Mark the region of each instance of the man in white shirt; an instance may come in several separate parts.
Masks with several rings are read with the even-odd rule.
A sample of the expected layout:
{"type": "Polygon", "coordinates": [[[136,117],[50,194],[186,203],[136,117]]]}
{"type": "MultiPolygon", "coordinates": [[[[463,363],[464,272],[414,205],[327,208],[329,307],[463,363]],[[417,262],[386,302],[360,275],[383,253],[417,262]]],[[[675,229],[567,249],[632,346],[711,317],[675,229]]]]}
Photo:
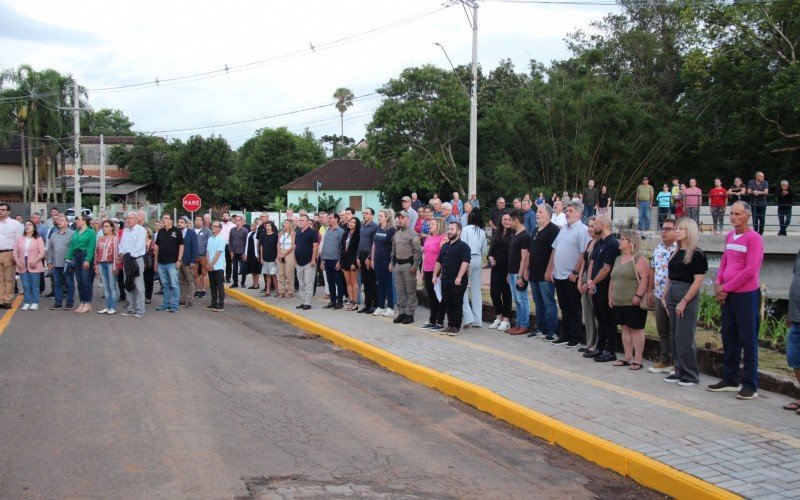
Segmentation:
{"type": "MultiPolygon", "coordinates": [[[[140,216],[136,211],[127,212],[126,219],[126,228],[119,244],[119,253],[124,258],[127,253],[133,259],[138,268],[138,275],[133,278],[134,290],[128,292],[129,299],[127,311],[122,313],[123,316],[133,316],[139,318],[144,315],[145,309],[144,266],[144,256],[146,252],[146,239],[147,235],[146,230],[139,224],[140,216]]],[[[126,276],[126,283],[128,280],[128,276],[126,276]]]]}
{"type": "Polygon", "coordinates": [[[0,202],[0,308],[11,309],[11,302],[14,294],[16,265],[13,256],[13,251],[17,238],[23,234],[24,226],[10,216],[10,205],[4,202],[0,202]]]}

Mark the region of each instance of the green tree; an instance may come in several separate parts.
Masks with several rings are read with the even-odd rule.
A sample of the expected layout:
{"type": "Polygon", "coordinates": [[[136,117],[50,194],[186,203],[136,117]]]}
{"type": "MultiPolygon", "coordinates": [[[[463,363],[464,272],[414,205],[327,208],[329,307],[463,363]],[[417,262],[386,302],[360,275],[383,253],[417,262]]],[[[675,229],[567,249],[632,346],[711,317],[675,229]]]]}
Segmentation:
{"type": "Polygon", "coordinates": [[[154,202],[166,201],[170,198],[173,177],[172,172],[177,160],[177,155],[185,147],[180,141],[176,140],[169,144],[162,138],[148,135],[138,135],[132,147],[117,146],[112,149],[109,160],[120,168],[128,170],[131,180],[138,183],[149,183],[148,198],[154,202]]]}
{"type": "Polygon", "coordinates": [[[202,199],[204,207],[217,207],[232,203],[234,191],[238,186],[230,180],[235,179],[235,155],[224,138],[213,136],[206,138],[196,135],[189,138],[184,145],[176,151],[175,159],[169,174],[171,181],[171,201],[180,207],[180,201],[187,193],[195,193],[202,199]]]}
{"type": "Polygon", "coordinates": [[[467,174],[469,110],[469,101],[456,74],[430,65],[405,69],[397,79],[392,79],[377,91],[386,97],[367,128],[368,162],[378,168],[384,168],[391,164],[380,192],[384,202],[396,200],[399,194],[412,191],[431,192],[445,185],[464,193],[467,174]]]}
{"type": "Polygon", "coordinates": [[[118,109],[103,108],[96,112],[90,113],[88,117],[89,123],[89,134],[96,136],[102,135],[111,136],[128,136],[135,135],[131,128],[135,125],[125,113],[118,109]]]}
{"type": "Polygon", "coordinates": [[[267,128],[257,131],[254,137],[247,140],[238,150],[236,173],[233,180],[235,187],[232,198],[238,206],[256,209],[272,206],[277,196],[281,195],[281,186],[309,172],[325,163],[326,159],[324,150],[311,132],[307,130],[302,134],[293,134],[284,127],[274,129],[267,128]]]}

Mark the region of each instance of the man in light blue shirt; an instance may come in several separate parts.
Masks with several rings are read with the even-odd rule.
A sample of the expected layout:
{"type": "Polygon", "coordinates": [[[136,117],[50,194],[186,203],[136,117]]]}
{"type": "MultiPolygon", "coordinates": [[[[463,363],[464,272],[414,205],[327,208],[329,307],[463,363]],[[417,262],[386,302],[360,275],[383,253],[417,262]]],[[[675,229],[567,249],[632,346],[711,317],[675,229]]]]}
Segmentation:
{"type": "Polygon", "coordinates": [[[580,292],[577,287],[578,270],[585,252],[591,239],[588,234],[588,227],[581,222],[583,207],[581,202],[572,202],[567,205],[565,212],[567,223],[560,231],[552,245],[553,251],[551,255],[545,279],[555,284],[557,296],[562,318],[562,330],[560,336],[552,343],[556,345],[565,345],[570,348],[579,345],[582,309],[580,292]]]}
{"type": "Polygon", "coordinates": [[[227,242],[225,238],[221,235],[222,227],[222,223],[218,221],[212,222],[211,229],[213,236],[207,240],[207,251],[209,284],[211,293],[211,304],[204,309],[216,312],[220,312],[224,310],[224,304],[225,294],[224,289],[226,264],[224,255],[227,242]]]}
{"type": "MultiPolygon", "coordinates": [[[[126,225],[118,248],[119,254],[126,258],[133,259],[138,269],[138,274],[133,278],[134,290],[128,292],[129,296],[128,306],[126,311],[121,314],[124,316],[133,316],[139,318],[144,315],[145,309],[144,266],[144,256],[146,252],[146,239],[147,235],[146,231],[139,223],[139,214],[135,211],[131,211],[127,213],[125,220],[126,225]]],[[[126,276],[126,284],[130,278],[126,276]]],[[[127,271],[128,267],[126,264],[125,268],[127,271]]]]}

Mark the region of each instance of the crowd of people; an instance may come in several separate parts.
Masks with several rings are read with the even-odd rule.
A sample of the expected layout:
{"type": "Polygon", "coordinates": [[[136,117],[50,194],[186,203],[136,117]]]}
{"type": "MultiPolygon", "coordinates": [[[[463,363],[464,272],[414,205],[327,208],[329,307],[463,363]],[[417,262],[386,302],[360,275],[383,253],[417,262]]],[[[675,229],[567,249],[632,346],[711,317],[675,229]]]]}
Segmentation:
{"type": "MultiPolygon", "coordinates": [[[[611,198],[605,185],[597,189],[591,180],[581,193],[514,199],[511,208],[499,197],[486,225],[476,195],[443,201],[436,195],[425,205],[414,193],[401,199],[402,210],[364,208],[359,214],[351,208],[337,212],[312,214],[287,210],[277,225],[265,212],[248,226],[241,215],[181,217],[175,223],[167,213],[149,229],[143,211],[128,212],[122,225],[111,219],[95,221],[79,215],[72,224],[55,208],[45,223],[36,215],[22,224],[10,217],[8,204],[0,203],[0,269],[3,277],[0,304],[9,308],[18,272],[24,295],[23,310],[38,310],[46,268],[51,276],[53,308],[83,313],[91,311],[95,275],[103,285],[104,307],[96,313],[115,315],[120,303],[125,302],[123,315],[141,317],[152,299],[155,277],[161,284],[162,304],[155,310],[176,313],[181,306],[191,308],[210,291],[209,311],[224,311],[226,287],[250,287],[275,300],[299,298],[296,309],[311,310],[318,285],[324,286],[325,308],[393,318],[393,322],[408,325],[416,322],[418,280],[425,288],[430,313],[420,328],[454,337],[467,328],[483,328],[482,269],[490,267],[490,295],[495,317],[488,328],[512,335],[540,337],[551,345],[577,349],[584,359],[637,371],[643,368],[646,316],[653,311],[661,345],[660,359],[648,370],[666,375],[663,381],[689,387],[700,382],[695,339],[699,297],[709,263],[700,247],[696,200],[702,197],[693,178],[684,189],[676,179],[656,197],[646,177],[635,194],[642,211],[638,229],[649,230],[649,206],[658,203],[661,240],[651,257],[644,255],[641,233],[631,229],[615,230],[610,214],[611,198]],[[617,336],[622,342],[622,356],[617,356],[617,336]],[[535,311],[530,311],[529,288],[535,311]]],[[[768,189],[761,173],[745,188],[739,179],[727,190],[717,181],[710,193],[715,223],[728,212],[733,230],[728,233],[714,291],[721,304],[725,377],[708,391],[735,391],[741,400],[758,397],[757,344],[760,296],[759,271],[764,254],[761,233],[749,223],[761,214],[742,198],[766,196],[768,189]]],[[[791,352],[796,359],[800,341],[791,352]]]]}
{"type": "Polygon", "coordinates": [[[647,177],[643,178],[635,193],[635,199],[638,209],[638,230],[650,230],[650,207],[658,207],[658,228],[667,217],[690,218],[700,225],[700,207],[707,205],[712,219],[712,234],[722,234],[727,208],[738,201],[747,201],[753,213],[753,229],[763,236],[765,228],[768,198],[772,197],[777,205],[778,236],[787,236],[787,229],[791,223],[792,209],[795,199],[795,195],[787,180],[781,180],[776,190],[771,190],[763,172],[756,172],[754,178],[745,185],[741,177],[736,177],[727,189],[720,178],[714,178],[714,186],[704,193],[693,177],[689,179],[688,186],[677,177],[673,177],[669,183],[664,183],[660,192],[655,192],[647,177]]]}

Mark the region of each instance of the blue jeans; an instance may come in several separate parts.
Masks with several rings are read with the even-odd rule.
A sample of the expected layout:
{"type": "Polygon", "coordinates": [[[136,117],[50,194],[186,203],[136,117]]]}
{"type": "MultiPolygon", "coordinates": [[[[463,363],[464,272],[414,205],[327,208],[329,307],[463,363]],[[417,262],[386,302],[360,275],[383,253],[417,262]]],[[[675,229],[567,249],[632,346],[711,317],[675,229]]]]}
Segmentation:
{"type": "Polygon", "coordinates": [[[558,325],[558,310],[555,298],[555,285],[547,281],[531,281],[530,284],[535,307],[535,314],[537,326],[540,331],[545,334],[553,334],[557,333],[558,325]]]}
{"type": "Polygon", "coordinates": [[[22,281],[24,297],[24,303],[29,304],[39,304],[39,281],[42,273],[25,272],[20,275],[21,282],[22,281]]]}
{"type": "Polygon", "coordinates": [[[117,277],[113,274],[114,268],[114,263],[108,262],[101,262],[98,267],[99,267],[101,279],[104,289],[105,305],[107,309],[116,310],[119,294],[119,289],[117,285],[117,277]]]}
{"type": "Polygon", "coordinates": [[[789,331],[786,342],[786,348],[787,362],[789,367],[795,369],[800,369],[800,322],[792,322],[789,331]]]}
{"type": "Polygon", "coordinates": [[[638,230],[643,231],[650,229],[650,202],[643,202],[638,202],[639,215],[638,226],[638,230]]]}
{"type": "Polygon", "coordinates": [[[70,308],[73,306],[75,289],[74,284],[74,278],[73,273],[65,272],[65,267],[53,267],[51,271],[53,276],[53,291],[55,295],[55,305],[63,305],[64,288],[66,285],[66,306],[70,308]]]}
{"type": "Polygon", "coordinates": [[[159,280],[162,286],[163,296],[162,309],[169,310],[177,311],[179,303],[179,294],[178,273],[176,263],[158,263],[158,270],[159,280]]]}
{"type": "Polygon", "coordinates": [[[88,269],[84,269],[85,256],[85,252],[77,250],[74,254],[74,260],[75,264],[74,271],[75,279],[79,297],[80,303],[92,303],[93,293],[94,270],[92,261],[88,261],[88,269]]]}
{"type": "Polygon", "coordinates": [[[393,286],[392,273],[388,270],[389,261],[375,261],[374,265],[377,284],[377,307],[382,308],[394,308],[394,303],[392,290],[393,286]]]}
{"type": "Polygon", "coordinates": [[[761,293],[759,289],[751,292],[729,293],[725,302],[722,306],[721,329],[723,344],[723,380],[734,385],[740,384],[756,391],[758,384],[758,336],[760,320],[760,305],[761,293]],[[740,373],[740,363],[743,351],[744,357],[744,365],[740,373]]]}
{"type": "Polygon", "coordinates": [[[516,305],[517,327],[529,328],[530,320],[530,306],[528,301],[527,290],[523,291],[517,290],[516,286],[517,274],[509,274],[509,283],[511,290],[513,300],[516,305]]]}

